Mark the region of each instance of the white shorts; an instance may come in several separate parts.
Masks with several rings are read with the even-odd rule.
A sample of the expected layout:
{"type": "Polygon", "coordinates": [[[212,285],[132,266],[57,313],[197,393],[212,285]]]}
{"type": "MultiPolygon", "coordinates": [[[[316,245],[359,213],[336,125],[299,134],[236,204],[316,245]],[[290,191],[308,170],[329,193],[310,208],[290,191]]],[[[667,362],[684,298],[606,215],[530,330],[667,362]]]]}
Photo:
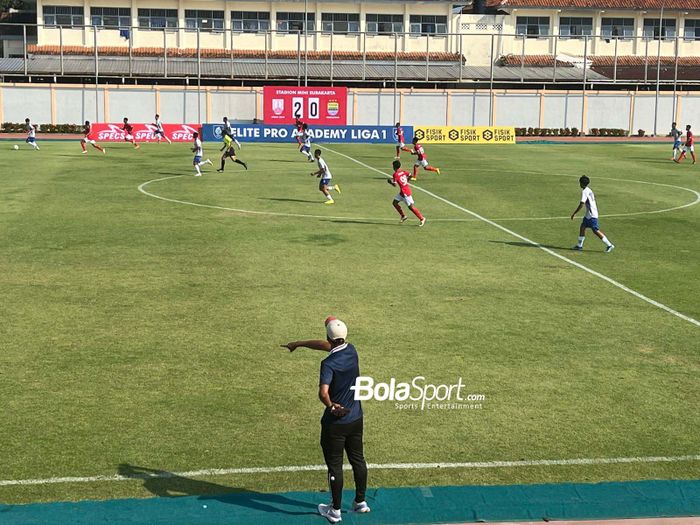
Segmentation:
{"type": "Polygon", "coordinates": [[[129,141],[133,140],[133,135],[129,134],[125,135],[125,141],[129,141]]]}
{"type": "Polygon", "coordinates": [[[93,145],[97,144],[96,143],[95,140],[84,138],[82,138],[81,141],[85,143],[89,143],[93,145]]]}
{"type": "Polygon", "coordinates": [[[405,196],[401,193],[400,192],[395,196],[394,200],[396,201],[403,202],[410,206],[414,205],[414,201],[412,197],[413,196],[405,196]]]}
{"type": "Polygon", "coordinates": [[[422,160],[416,160],[415,164],[413,165],[417,166],[421,166],[425,169],[428,165],[428,161],[425,159],[422,160]]]}
{"type": "Polygon", "coordinates": [[[694,145],[692,146],[688,146],[684,145],[683,147],[683,151],[686,152],[694,152],[694,145]]]}
{"type": "Polygon", "coordinates": [[[405,146],[404,142],[401,142],[397,141],[396,146],[400,148],[404,148],[405,146]]]}

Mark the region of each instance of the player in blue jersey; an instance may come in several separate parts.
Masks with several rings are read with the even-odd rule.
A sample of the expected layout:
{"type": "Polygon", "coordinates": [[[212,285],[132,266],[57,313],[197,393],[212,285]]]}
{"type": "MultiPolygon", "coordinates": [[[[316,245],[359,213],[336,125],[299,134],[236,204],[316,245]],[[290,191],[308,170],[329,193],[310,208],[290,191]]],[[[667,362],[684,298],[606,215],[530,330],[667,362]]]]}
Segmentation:
{"type": "Polygon", "coordinates": [[[673,151],[671,160],[676,161],[678,157],[681,153],[681,140],[682,132],[677,129],[677,123],[673,121],[672,128],[670,134],[673,140],[673,151]]]}
{"type": "Polygon", "coordinates": [[[209,159],[202,161],[203,152],[203,148],[201,140],[199,138],[199,133],[194,131],[193,136],[193,146],[191,150],[194,154],[193,165],[196,171],[195,176],[201,176],[201,165],[206,164],[212,165],[212,161],[209,159]]]}
{"type": "Polygon", "coordinates": [[[304,123],[302,127],[301,143],[300,152],[306,156],[309,162],[314,162],[314,159],[311,153],[311,147],[312,137],[309,129],[308,124],[304,123]]]}
{"type": "Polygon", "coordinates": [[[36,126],[31,123],[29,118],[25,118],[25,129],[27,133],[26,143],[31,145],[36,151],[40,149],[36,141],[36,126]]]}

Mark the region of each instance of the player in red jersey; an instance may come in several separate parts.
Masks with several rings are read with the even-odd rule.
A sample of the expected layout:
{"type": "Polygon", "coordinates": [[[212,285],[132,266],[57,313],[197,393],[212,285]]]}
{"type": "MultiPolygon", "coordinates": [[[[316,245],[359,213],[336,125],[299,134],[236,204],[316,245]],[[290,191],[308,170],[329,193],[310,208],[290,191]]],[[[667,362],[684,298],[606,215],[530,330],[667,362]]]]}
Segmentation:
{"type": "Polygon", "coordinates": [[[401,169],[401,164],[399,160],[395,160],[392,165],[394,170],[393,178],[387,181],[391,186],[399,186],[399,193],[394,197],[393,206],[401,216],[400,223],[406,222],[407,218],[400,205],[401,202],[405,202],[410,210],[420,221],[419,226],[422,227],[427,220],[415,206],[413,200],[410,186],[408,182],[410,175],[409,173],[401,169]]]}
{"type": "Polygon", "coordinates": [[[694,136],[691,130],[691,125],[686,125],[686,141],[681,154],[679,158],[674,162],[680,163],[685,157],[689,151],[693,160],[692,164],[696,164],[696,157],[694,151],[694,136]]]}
{"type": "Polygon", "coordinates": [[[128,118],[125,117],[123,120],[123,126],[122,128],[125,132],[125,138],[124,136],[125,141],[132,143],[135,149],[141,148],[135,141],[133,134],[133,128],[128,122],[128,118]]]}
{"type": "Polygon", "coordinates": [[[395,123],[395,129],[394,133],[396,140],[396,160],[400,159],[400,151],[404,151],[410,153],[411,149],[405,145],[404,138],[404,132],[399,122],[395,123]]]}
{"type": "Polygon", "coordinates": [[[85,121],[83,132],[84,136],[81,141],[82,154],[87,154],[86,145],[88,142],[95,148],[99,150],[104,154],[106,154],[106,149],[101,147],[102,146],[97,145],[92,135],[91,128],[91,124],[89,121],[85,121]]]}
{"type": "Polygon", "coordinates": [[[293,133],[294,137],[295,137],[297,142],[300,147],[302,146],[302,142],[301,137],[303,134],[303,123],[298,117],[296,118],[295,119],[295,130],[293,133]]]}
{"type": "Polygon", "coordinates": [[[413,171],[413,175],[411,180],[417,180],[417,174],[418,168],[422,166],[427,171],[435,172],[440,176],[440,169],[432,166],[428,164],[427,157],[423,148],[419,143],[417,137],[414,137],[412,141],[414,148],[411,154],[416,155],[417,159],[414,165],[413,171]]]}

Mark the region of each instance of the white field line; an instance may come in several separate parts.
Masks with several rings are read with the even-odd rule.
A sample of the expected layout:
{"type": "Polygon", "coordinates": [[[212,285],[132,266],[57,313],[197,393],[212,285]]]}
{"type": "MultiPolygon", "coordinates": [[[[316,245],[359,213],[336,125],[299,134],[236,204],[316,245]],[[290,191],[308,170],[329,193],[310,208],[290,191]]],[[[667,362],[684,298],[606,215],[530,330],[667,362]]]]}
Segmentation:
{"type": "MultiPolygon", "coordinates": [[[[150,192],[145,189],[150,184],[177,178],[186,177],[183,175],[175,175],[147,181],[137,187],[140,192],[150,197],[169,202],[186,205],[254,215],[264,215],[280,217],[307,218],[333,220],[395,222],[395,218],[385,218],[336,216],[331,216],[265,211],[249,210],[181,200],[165,197],[150,192]]],[[[624,213],[599,215],[601,218],[618,217],[628,217],[651,214],[659,214],[686,208],[700,203],[700,192],[684,187],[660,183],[623,179],[605,178],[605,180],[627,182],[667,187],[686,191],[694,194],[695,200],[688,203],[664,209],[624,213]]],[[[570,220],[569,216],[550,216],[546,217],[510,217],[496,218],[492,220],[511,222],[516,221],[570,220]]],[[[443,218],[431,219],[431,222],[468,222],[477,221],[481,219],[473,218],[443,218]]],[[[540,174],[536,172],[526,172],[533,174],[540,174]]],[[[563,175],[559,176],[576,176],[576,175],[563,175]]]]}
{"type": "MultiPolygon", "coordinates": [[[[209,204],[198,203],[165,197],[150,192],[145,189],[150,184],[186,176],[182,175],[175,175],[147,181],[138,186],[138,191],[150,197],[164,201],[180,204],[198,207],[214,209],[225,211],[231,211],[243,214],[260,215],[282,217],[305,218],[354,221],[373,221],[396,222],[396,219],[392,218],[333,216],[291,213],[267,211],[259,211],[242,209],[209,204]]],[[[452,222],[464,222],[476,220],[477,219],[435,219],[435,221],[452,222]]]]}
{"type": "MultiPolygon", "coordinates": [[[[370,469],[385,470],[461,469],[515,468],[549,466],[574,466],[624,464],[667,463],[700,461],[700,455],[687,455],[681,456],[594,458],[561,459],[557,460],[490,461],[476,462],[412,463],[367,464],[370,469]]],[[[237,468],[215,469],[204,469],[181,472],[155,471],[148,473],[136,473],[132,475],[103,475],[80,477],[59,477],[40,479],[0,480],[0,487],[15,486],[25,486],[72,483],[116,482],[121,481],[153,479],[169,479],[179,477],[191,478],[251,474],[314,472],[326,471],[326,465],[299,465],[293,466],[237,468]]],[[[344,465],[344,469],[349,470],[350,465],[344,465]]]]}
{"type": "MultiPolygon", "coordinates": [[[[695,326],[700,327],[700,321],[677,311],[634,290],[603,274],[585,266],[505,227],[475,212],[461,206],[417,185],[412,185],[412,187],[444,203],[484,222],[551,255],[594,276],[599,278],[626,292],[695,326]]],[[[327,150],[346,158],[366,168],[381,174],[388,178],[390,176],[380,170],[342,153],[324,146],[323,147],[327,150]]]]}

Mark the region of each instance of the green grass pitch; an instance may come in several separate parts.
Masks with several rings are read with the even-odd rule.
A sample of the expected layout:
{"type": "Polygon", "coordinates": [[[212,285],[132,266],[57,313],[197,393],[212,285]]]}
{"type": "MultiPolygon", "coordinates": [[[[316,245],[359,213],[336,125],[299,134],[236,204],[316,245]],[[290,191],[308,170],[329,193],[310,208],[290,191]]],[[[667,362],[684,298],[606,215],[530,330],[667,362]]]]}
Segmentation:
{"type": "MultiPolygon", "coordinates": [[[[320,352],[300,350],[291,355],[278,345],[297,338],[323,337],[322,320],[331,313],[345,320],[361,356],[361,371],[380,381],[425,376],[431,383],[451,383],[462,377],[468,392],[486,394],[482,410],[401,411],[390,402],[365,402],[366,456],[370,463],[453,462],[697,455],[700,451],[700,328],[416,189],[416,205],[429,220],[421,229],[413,216],[402,226],[390,203],[395,192],[383,175],[329,150],[324,155],[342,192],[334,206],[324,206],[309,165],[292,145],[244,145],[241,154],[251,170],[229,163],[224,175],[207,166],[203,178],[193,178],[189,145],[144,145],[139,152],[124,144],[107,144],[108,154],[81,155],[78,142],[44,142],[39,152],[0,143],[0,309],[1,480],[104,475],[139,467],[177,472],[217,468],[322,464],[318,435],[321,406],[316,397],[320,352]],[[137,187],[157,178],[142,189],[156,196],[203,206],[162,201],[139,191],[137,187]]],[[[700,168],[670,163],[671,146],[608,145],[428,146],[427,154],[442,176],[421,172],[417,185],[494,221],[687,316],[700,320],[700,205],[653,213],[695,202],[700,185],[700,168]],[[609,255],[590,233],[582,253],[572,252],[580,219],[568,220],[580,195],[577,176],[590,175],[601,213],[601,228],[618,247],[609,255]]],[[[370,470],[370,486],[521,483],[699,477],[700,461],[473,469],[370,470]]],[[[150,495],[141,481],[0,487],[0,502],[23,502],[150,495]]],[[[319,472],[211,476],[198,485],[205,491],[324,489],[326,476],[319,472]]],[[[395,149],[392,145],[330,145],[332,149],[388,174],[395,149]]],[[[205,143],[205,150],[216,163],[218,146],[205,143]]]]}

